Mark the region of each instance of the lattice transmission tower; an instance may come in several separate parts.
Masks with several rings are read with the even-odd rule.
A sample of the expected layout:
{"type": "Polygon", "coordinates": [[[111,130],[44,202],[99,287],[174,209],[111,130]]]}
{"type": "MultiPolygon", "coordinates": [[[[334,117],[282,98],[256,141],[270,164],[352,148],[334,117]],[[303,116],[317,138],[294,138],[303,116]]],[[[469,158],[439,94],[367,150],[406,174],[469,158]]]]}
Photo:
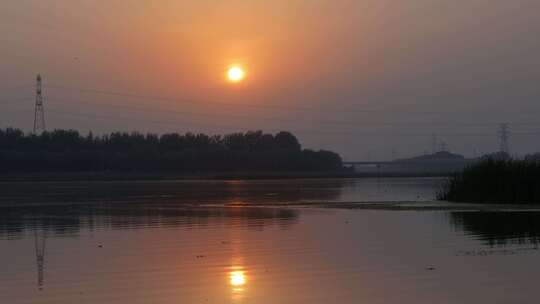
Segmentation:
{"type": "Polygon", "coordinates": [[[433,154],[436,154],[434,153],[438,152],[438,139],[436,134],[434,132],[431,137],[431,149],[433,154]]]}
{"type": "Polygon", "coordinates": [[[509,133],[510,133],[509,129],[509,125],[506,123],[501,123],[499,129],[500,148],[500,152],[503,152],[509,154],[509,133]]]}
{"type": "Polygon", "coordinates": [[[37,77],[36,92],[35,109],[35,113],[33,130],[34,134],[37,134],[42,132],[46,130],[45,124],[45,120],[43,100],[42,91],[42,78],[40,74],[38,74],[37,77]]]}

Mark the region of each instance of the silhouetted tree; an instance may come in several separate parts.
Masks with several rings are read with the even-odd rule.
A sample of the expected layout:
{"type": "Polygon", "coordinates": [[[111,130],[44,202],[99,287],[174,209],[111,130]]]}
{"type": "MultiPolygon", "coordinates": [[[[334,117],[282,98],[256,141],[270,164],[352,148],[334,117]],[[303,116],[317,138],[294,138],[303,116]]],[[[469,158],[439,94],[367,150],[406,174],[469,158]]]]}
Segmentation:
{"type": "Polygon", "coordinates": [[[99,171],[103,170],[118,171],[180,171],[184,172],[205,171],[260,170],[277,171],[342,170],[342,160],[338,154],[328,151],[302,150],[298,139],[290,132],[280,132],[276,135],[266,134],[261,131],[253,131],[229,134],[225,136],[187,133],[183,135],[172,133],[162,135],[118,132],[96,136],[90,132],[85,137],[75,130],[57,130],[45,132],[38,136],[31,134],[26,135],[20,130],[9,128],[0,131],[0,172],[78,171],[99,171]]]}

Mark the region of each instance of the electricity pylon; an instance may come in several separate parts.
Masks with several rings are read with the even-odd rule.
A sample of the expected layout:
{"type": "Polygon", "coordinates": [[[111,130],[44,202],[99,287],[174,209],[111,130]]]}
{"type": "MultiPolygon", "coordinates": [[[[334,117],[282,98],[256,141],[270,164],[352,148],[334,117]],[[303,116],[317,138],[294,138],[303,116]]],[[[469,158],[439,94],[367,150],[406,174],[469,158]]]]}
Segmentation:
{"type": "Polygon", "coordinates": [[[45,120],[43,100],[42,91],[42,78],[40,74],[38,74],[37,77],[36,92],[35,109],[35,113],[33,131],[34,135],[42,132],[45,131],[45,120]]]}
{"type": "Polygon", "coordinates": [[[503,152],[509,154],[509,142],[508,144],[509,138],[509,126],[507,123],[504,123],[500,124],[499,134],[500,144],[500,152],[503,152]]]}

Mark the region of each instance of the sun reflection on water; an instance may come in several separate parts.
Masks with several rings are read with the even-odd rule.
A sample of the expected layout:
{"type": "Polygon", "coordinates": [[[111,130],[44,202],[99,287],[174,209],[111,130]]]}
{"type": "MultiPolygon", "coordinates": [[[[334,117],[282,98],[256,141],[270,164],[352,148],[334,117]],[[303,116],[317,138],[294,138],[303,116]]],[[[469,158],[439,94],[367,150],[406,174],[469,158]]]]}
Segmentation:
{"type": "Polygon", "coordinates": [[[230,284],[234,287],[241,287],[245,285],[246,283],[246,277],[244,271],[231,271],[229,276],[230,278],[230,284]]]}
{"type": "Polygon", "coordinates": [[[231,287],[232,294],[232,298],[233,302],[238,302],[244,298],[245,289],[247,282],[247,277],[245,272],[242,268],[238,267],[233,267],[229,274],[229,283],[231,287]]]}

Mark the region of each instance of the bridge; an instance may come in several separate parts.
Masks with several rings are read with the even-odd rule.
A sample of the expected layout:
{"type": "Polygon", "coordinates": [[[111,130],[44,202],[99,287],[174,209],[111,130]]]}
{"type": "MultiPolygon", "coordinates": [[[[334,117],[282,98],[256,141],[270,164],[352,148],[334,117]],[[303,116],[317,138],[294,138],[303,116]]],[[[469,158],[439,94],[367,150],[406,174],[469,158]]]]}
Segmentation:
{"type": "Polygon", "coordinates": [[[344,161],[343,164],[346,165],[352,165],[350,166],[359,165],[394,165],[402,163],[403,162],[395,161],[344,161]]]}
{"type": "Polygon", "coordinates": [[[409,160],[387,161],[347,161],[343,162],[344,165],[352,167],[356,173],[361,174],[374,175],[378,176],[383,175],[391,176],[424,175],[428,176],[435,175],[445,176],[457,171],[460,171],[474,160],[450,160],[409,160]]]}

